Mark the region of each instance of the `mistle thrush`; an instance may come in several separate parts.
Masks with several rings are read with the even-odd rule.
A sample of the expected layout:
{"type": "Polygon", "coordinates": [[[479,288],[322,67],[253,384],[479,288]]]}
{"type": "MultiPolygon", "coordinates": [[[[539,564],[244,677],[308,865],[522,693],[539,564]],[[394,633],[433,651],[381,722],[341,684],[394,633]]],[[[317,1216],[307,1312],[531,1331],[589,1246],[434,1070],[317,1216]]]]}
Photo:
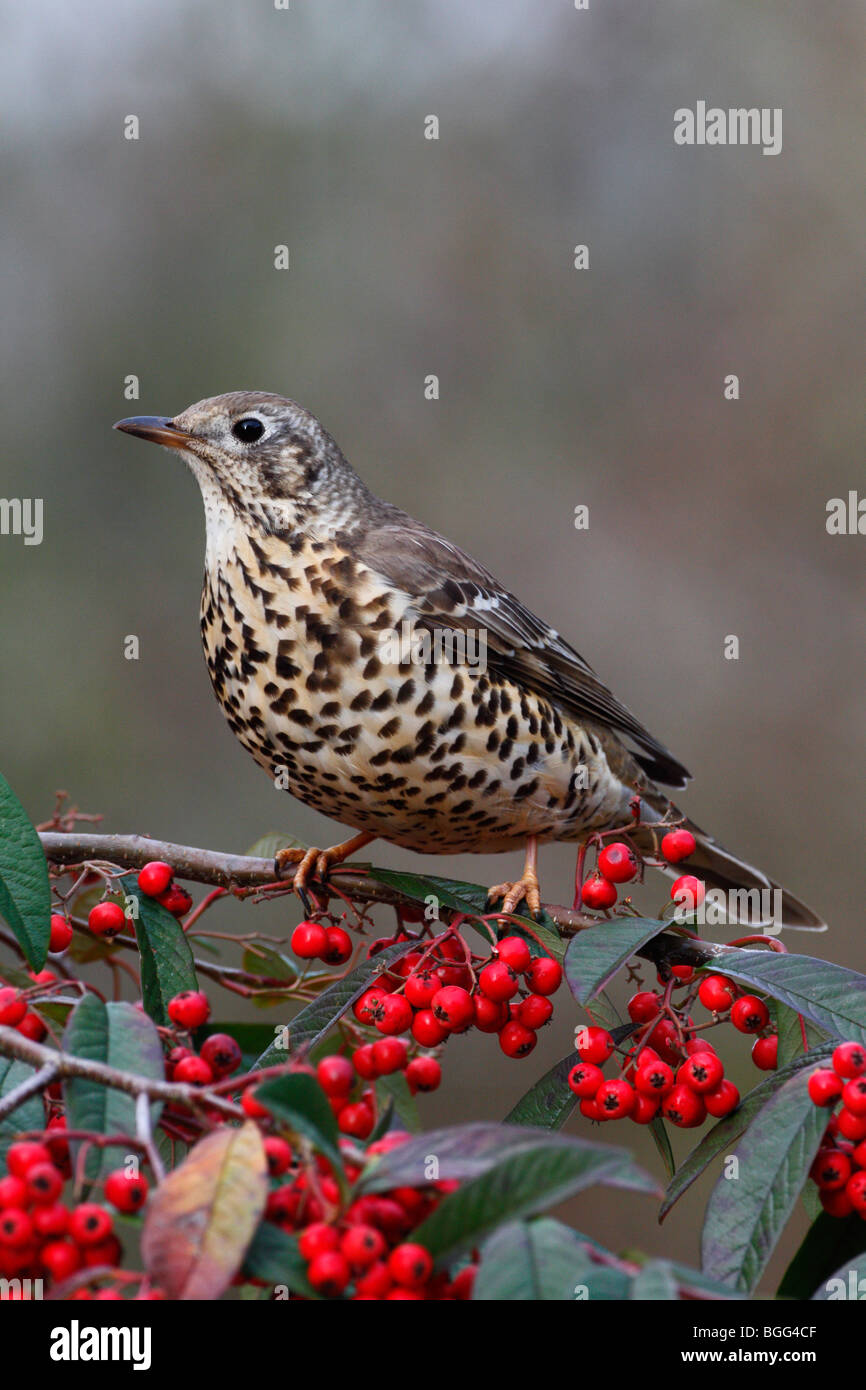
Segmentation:
{"type": "MultiPolygon", "coordinates": [[[[206,554],[200,627],[213,688],[232,730],[258,763],[298,799],[358,832],[346,844],[304,855],[294,879],[299,886],[376,837],[421,853],[498,852],[526,847],[526,866],[520,880],[495,890],[509,912],[525,897],[530,910],[538,911],[537,845],[546,841],[584,841],[593,833],[631,825],[639,804],[638,847],[651,854],[657,841],[651,824],[682,820],[699,840],[688,869],[722,890],[763,890],[777,886],[683,818],[658,784],[682,788],[690,777],[683,765],[623,706],[570,644],[456,545],[370,492],[331,437],[306,409],[276,394],[237,392],[200,401],[173,418],[135,416],[116,427],[180,452],[199,482],[206,512],[206,554]]],[[[785,892],[783,921],[817,926],[816,914],[785,892]]]]}

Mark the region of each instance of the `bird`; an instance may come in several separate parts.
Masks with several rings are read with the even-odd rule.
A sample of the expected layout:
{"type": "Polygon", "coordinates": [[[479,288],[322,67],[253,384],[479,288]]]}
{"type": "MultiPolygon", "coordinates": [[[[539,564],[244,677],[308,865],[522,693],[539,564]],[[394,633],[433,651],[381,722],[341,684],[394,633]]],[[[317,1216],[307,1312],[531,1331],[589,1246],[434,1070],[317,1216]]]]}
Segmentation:
{"type": "Polygon", "coordinates": [[[492,886],[488,899],[513,914],[523,901],[536,919],[541,911],[538,846],[558,840],[585,846],[621,827],[640,854],[658,857],[660,833],[673,824],[689,829],[697,843],[688,870],[724,893],[778,890],[783,925],[820,928],[821,919],[787,890],[722,845],[682,814],[665,789],[683,789],[691,777],[683,763],[641,724],[569,642],[452,541],[372,493],[314,414],[288,398],[264,392],[237,391],[201,400],[172,417],[140,416],[119,420],[114,428],[179,453],[200,485],[207,535],[199,625],[213,691],[233,733],[279,787],[354,832],[344,842],[325,848],[285,849],[277,857],[277,872],[294,863],[294,884],[300,893],[377,838],[418,854],[525,852],[521,877],[492,886]]]}

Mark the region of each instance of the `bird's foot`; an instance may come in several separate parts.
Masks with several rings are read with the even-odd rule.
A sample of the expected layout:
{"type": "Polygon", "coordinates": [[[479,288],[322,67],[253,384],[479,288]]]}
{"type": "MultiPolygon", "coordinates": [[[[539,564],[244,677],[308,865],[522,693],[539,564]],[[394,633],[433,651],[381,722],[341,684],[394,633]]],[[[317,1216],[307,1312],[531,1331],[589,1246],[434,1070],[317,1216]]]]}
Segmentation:
{"type": "Polygon", "coordinates": [[[540,883],[535,869],[527,867],[518,881],[502,883],[491,888],[488,893],[488,904],[503,898],[501,911],[506,914],[514,913],[520,902],[525,898],[532,917],[537,920],[541,917],[540,883]]]}
{"type": "Polygon", "coordinates": [[[292,886],[302,901],[305,909],[309,914],[311,907],[306,891],[311,877],[324,884],[331,869],[342,862],[377,837],[371,834],[361,833],[346,841],[325,849],[314,847],[306,848],[288,848],[278,851],[275,857],[275,867],[278,878],[287,865],[296,865],[292,886]]]}

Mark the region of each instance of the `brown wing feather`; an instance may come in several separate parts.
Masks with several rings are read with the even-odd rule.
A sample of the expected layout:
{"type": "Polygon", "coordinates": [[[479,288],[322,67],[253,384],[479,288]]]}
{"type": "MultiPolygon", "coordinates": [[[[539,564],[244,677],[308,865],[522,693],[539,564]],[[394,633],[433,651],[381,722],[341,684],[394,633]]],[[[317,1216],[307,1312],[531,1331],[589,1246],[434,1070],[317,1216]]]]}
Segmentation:
{"type": "Polygon", "coordinates": [[[553,629],[541,621],[487,571],[452,542],[390,506],[381,523],[370,528],[361,539],[352,537],[352,547],[359,559],[388,583],[410,597],[415,622],[435,628],[486,630],[488,667],[546,698],[573,716],[592,718],[620,732],[642,749],[633,756],[655,780],[676,787],[684,786],[691,776],[682,764],[640,724],[601,681],[585,660],[553,629]]]}

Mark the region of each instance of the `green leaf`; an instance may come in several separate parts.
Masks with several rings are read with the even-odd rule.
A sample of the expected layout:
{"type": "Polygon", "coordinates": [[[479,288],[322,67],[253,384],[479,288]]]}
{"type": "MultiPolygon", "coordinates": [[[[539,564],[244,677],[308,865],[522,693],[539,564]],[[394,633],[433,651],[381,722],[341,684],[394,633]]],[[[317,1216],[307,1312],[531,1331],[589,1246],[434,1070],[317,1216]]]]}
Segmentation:
{"type": "Polygon", "coordinates": [[[256,1089],[256,1099],[266,1106],[276,1118],[286,1125],[295,1133],[308,1139],[330,1162],[337,1180],[343,1184],[345,1180],[342,1157],[338,1145],[338,1131],[335,1117],[327,1098],[315,1078],[304,1071],[264,1080],[256,1089]]]}
{"type": "Polygon", "coordinates": [[[176,918],[157,902],[138,891],[136,875],[131,874],[121,877],[120,885],[128,897],[138,899],[138,916],[134,923],[141,964],[142,999],[147,1013],[160,1026],[169,1024],[167,1004],[177,993],[198,988],[190,945],[176,918]]]}
{"type": "MultiPolygon", "coordinates": [[[[6,1153],[18,1134],[31,1130],[43,1130],[45,1122],[45,1116],[42,1098],[38,1094],[30,1097],[7,1116],[0,1120],[0,1165],[5,1165],[6,1153]]],[[[0,1098],[5,1097],[17,1087],[32,1078],[36,1069],[22,1062],[0,1056],[0,1098]]]]}
{"type": "Polygon", "coordinates": [[[565,975],[574,998],[584,1006],[609,983],[627,961],[648,941],[667,929],[667,924],[654,919],[628,917],[602,923],[577,933],[568,944],[564,960],[565,975]]]}
{"type": "Polygon", "coordinates": [[[833,1037],[866,1043],[866,976],[830,962],[806,956],[782,954],[772,951],[748,951],[731,947],[712,962],[712,968],[768,994],[815,1023],[833,1037]]]}
{"type": "MultiPolygon", "coordinates": [[[[545,1218],[529,1222],[515,1221],[500,1227],[484,1243],[472,1295],[472,1301],[575,1301],[579,1289],[586,1288],[592,1300],[600,1296],[597,1290],[589,1287],[589,1279],[602,1272],[606,1282],[617,1272],[592,1263],[585,1239],[572,1229],[553,1219],[545,1218]]],[[[628,1276],[622,1274],[617,1280],[617,1293],[600,1295],[608,1297],[627,1297],[628,1276]]]]}
{"type": "Polygon", "coordinates": [[[309,1050],[337,1021],[385,968],[411,951],[414,944],[410,941],[398,943],[379,952],[375,957],[362,962],[345,976],[327,989],[294,1017],[287,1030],[287,1046],[281,1046],[285,1039],[279,1036],[258,1058],[256,1067],[264,1067],[286,1061],[290,1055],[309,1050]]]}
{"type": "Polygon", "coordinates": [[[749,1293],[755,1288],[798,1198],[826,1128],[827,1114],[811,1102],[807,1089],[809,1077],[805,1068],[789,1079],[774,1093],[745,1132],[735,1152],[739,1167],[737,1178],[721,1177],[713,1190],[706,1211],[702,1237],[702,1269],[712,1277],[749,1293]]]}
{"type": "Polygon", "coordinates": [[[400,1122],[401,1127],[415,1134],[420,1128],[420,1123],[417,1104],[402,1071],[377,1078],[375,1087],[380,1103],[393,1103],[393,1113],[400,1122]]]}
{"type": "Polygon", "coordinates": [[[274,860],[279,851],[286,848],[292,848],[307,849],[308,847],[304,842],[286,833],[272,831],[264,834],[257,839],[246,852],[247,856],[274,860]]]}
{"type": "Polygon", "coordinates": [[[669,1178],[673,1177],[676,1170],[676,1165],[667,1128],[663,1119],[657,1115],[647,1127],[651,1137],[662,1160],[669,1178]]]}
{"type": "Polygon", "coordinates": [[[560,1130],[577,1105],[577,1098],[567,1085],[567,1078],[571,1070],[580,1060],[578,1052],[573,1052],[558,1062],[524,1094],[504,1119],[505,1124],[537,1126],[553,1130],[560,1130]]]}
{"type": "Polygon", "coordinates": [[[260,1279],[273,1286],[286,1286],[290,1291],[309,1299],[319,1299],[306,1277],[307,1263],[299,1252],[298,1238],[287,1233],[278,1226],[264,1220],[258,1227],[245,1255],[243,1271],[247,1277],[260,1279]]]}
{"type": "MultiPolygon", "coordinates": [[[[431,897],[436,899],[438,912],[445,908],[476,918],[491,910],[487,906],[488,891],[482,886],[429,875],[420,875],[375,868],[368,872],[372,879],[401,893],[412,901],[424,903],[431,897]]],[[[529,941],[546,953],[562,961],[565,945],[552,918],[544,912],[540,923],[516,913],[516,922],[508,926],[518,926],[529,941]]],[[[492,940],[490,927],[478,923],[478,928],[488,941],[492,940]]]]}
{"type": "Polygon", "coordinates": [[[242,968],[251,974],[273,980],[283,980],[290,984],[298,979],[299,973],[296,965],[290,959],[278,952],[256,943],[255,946],[248,946],[242,956],[242,968]]]}
{"type": "Polygon", "coordinates": [[[478,1244],[503,1222],[534,1214],[595,1183],[647,1192],[656,1190],[652,1181],[623,1150],[533,1128],[480,1123],[431,1132],[377,1157],[360,1180],[357,1191],[379,1191],[396,1186],[423,1187],[426,1182],[460,1178],[462,1186],[448,1195],[413,1235],[441,1260],[478,1244]]]}
{"type": "Polygon", "coordinates": [[[9,925],[33,970],[39,972],[45,965],[50,935],[51,893],[46,859],[37,833],[7,781],[0,774],[0,914],[9,925]]]}
{"type": "Polygon", "coordinates": [[[778,1036],[778,1069],[784,1068],[804,1054],[803,1039],[803,1030],[805,1030],[808,1047],[810,1051],[827,1041],[827,1034],[808,1019],[802,1019],[798,1013],[779,1001],[774,1001],[774,1010],[778,1036]]]}
{"type": "Polygon", "coordinates": [[[802,1300],[830,1298],[825,1285],[832,1277],[838,1277],[842,1268],[848,1269],[859,1260],[864,1267],[862,1273],[866,1277],[866,1257],[862,1253],[866,1244],[866,1232],[863,1221],[855,1212],[843,1219],[831,1216],[823,1210],[811,1226],[784,1275],[777,1293],[777,1298],[802,1300]]]}
{"type": "Polygon", "coordinates": [[[806,1057],[801,1057],[787,1067],[771,1074],[745,1097],[736,1111],[721,1120],[706,1133],[680,1166],[668,1187],[659,1214],[661,1223],[673,1206],[718,1155],[729,1152],[736,1140],[752,1122],[773,1095],[792,1077],[826,1059],[832,1052],[832,1045],[815,1050],[806,1057]]]}
{"type": "Polygon", "coordinates": [[[630,1300],[659,1301],[676,1301],[679,1297],[679,1288],[673,1267],[668,1261],[660,1259],[650,1259],[642,1267],[637,1275],[633,1278],[629,1294],[630,1300]]]}
{"type": "MultiPolygon", "coordinates": [[[[87,994],[77,1004],[70,1017],[63,1035],[63,1050],[73,1056],[98,1062],[152,1079],[163,1080],[165,1075],[163,1052],[158,1033],[149,1017],[128,1003],[114,1002],[106,1005],[95,994],[87,994]]],[[[68,1077],[64,1083],[68,1128],[91,1130],[99,1134],[136,1134],[135,1097],[81,1077],[68,1077]]],[[[100,1149],[92,1148],[87,1159],[87,1177],[91,1179],[118,1166],[120,1150],[113,1148],[100,1149]]],[[[161,1107],[160,1101],[151,1104],[152,1123],[156,1123],[161,1107]]]]}

